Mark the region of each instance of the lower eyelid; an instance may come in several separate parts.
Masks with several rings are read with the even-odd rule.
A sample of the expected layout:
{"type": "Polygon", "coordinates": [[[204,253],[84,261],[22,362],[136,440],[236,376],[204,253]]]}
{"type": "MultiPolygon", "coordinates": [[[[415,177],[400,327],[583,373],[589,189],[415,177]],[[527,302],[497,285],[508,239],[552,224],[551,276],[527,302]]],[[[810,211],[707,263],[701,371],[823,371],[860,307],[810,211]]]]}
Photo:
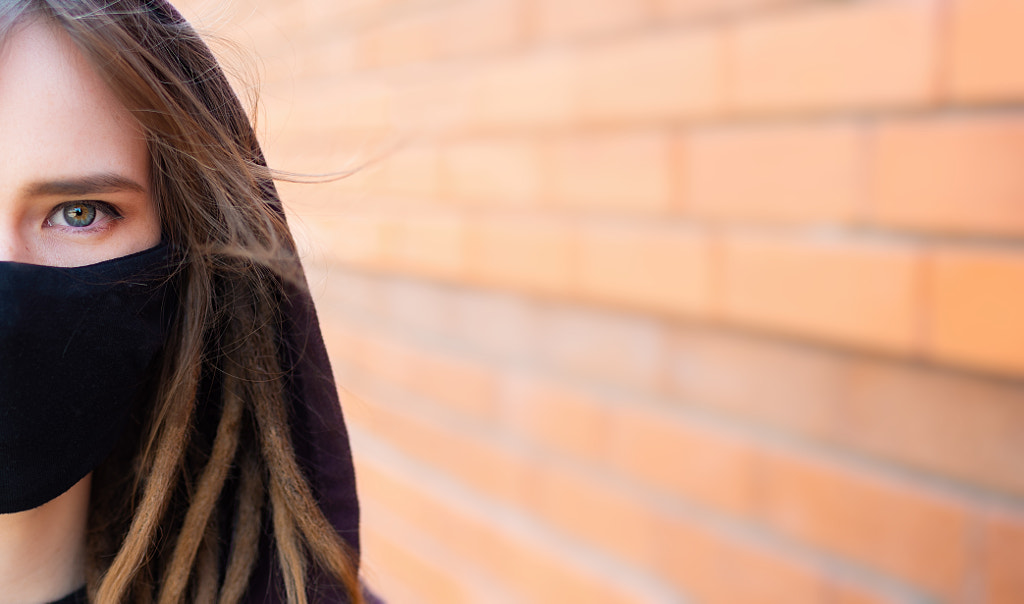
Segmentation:
{"type": "Polygon", "coordinates": [[[88,227],[71,227],[60,225],[49,227],[48,231],[50,235],[71,244],[77,240],[85,242],[90,241],[97,237],[101,237],[110,232],[115,222],[110,220],[106,220],[101,224],[95,224],[88,227]]]}

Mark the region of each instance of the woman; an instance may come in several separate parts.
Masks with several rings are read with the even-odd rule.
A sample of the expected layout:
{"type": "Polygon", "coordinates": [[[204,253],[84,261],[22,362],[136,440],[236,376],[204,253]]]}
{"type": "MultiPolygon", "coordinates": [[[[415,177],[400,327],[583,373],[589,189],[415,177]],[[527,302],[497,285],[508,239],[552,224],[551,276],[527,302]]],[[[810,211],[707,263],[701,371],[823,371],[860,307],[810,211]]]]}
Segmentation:
{"type": "Polygon", "coordinates": [[[358,510],[348,443],[318,326],[283,212],[251,126],[211,53],[177,12],[163,0],[0,0],[0,344],[0,565],[0,602],[361,602],[358,577],[358,510]]]}

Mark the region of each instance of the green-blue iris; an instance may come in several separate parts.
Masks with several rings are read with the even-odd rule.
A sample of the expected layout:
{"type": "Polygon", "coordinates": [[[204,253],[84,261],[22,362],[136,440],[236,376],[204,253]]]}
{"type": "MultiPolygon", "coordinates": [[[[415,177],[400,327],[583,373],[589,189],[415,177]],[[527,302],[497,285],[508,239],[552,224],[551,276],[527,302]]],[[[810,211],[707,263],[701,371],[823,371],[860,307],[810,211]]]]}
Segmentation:
{"type": "Polygon", "coordinates": [[[68,225],[74,227],[86,227],[93,223],[96,216],[96,206],[89,204],[80,203],[67,206],[63,209],[63,217],[68,225]]]}

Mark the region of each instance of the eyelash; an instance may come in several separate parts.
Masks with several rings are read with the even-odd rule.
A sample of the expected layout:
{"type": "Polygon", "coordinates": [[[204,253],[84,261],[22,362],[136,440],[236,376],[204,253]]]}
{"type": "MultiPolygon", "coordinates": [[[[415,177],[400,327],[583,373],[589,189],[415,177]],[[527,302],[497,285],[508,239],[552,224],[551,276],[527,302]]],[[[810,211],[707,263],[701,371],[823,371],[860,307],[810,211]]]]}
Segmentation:
{"type": "Polygon", "coordinates": [[[86,233],[106,229],[111,221],[118,220],[123,217],[116,207],[106,202],[98,200],[78,200],[59,204],[53,208],[46,218],[45,225],[50,228],[56,228],[79,233],[86,233]],[[97,216],[92,224],[82,227],[76,227],[54,223],[53,219],[67,208],[76,205],[90,205],[95,207],[98,213],[103,214],[97,216]]]}

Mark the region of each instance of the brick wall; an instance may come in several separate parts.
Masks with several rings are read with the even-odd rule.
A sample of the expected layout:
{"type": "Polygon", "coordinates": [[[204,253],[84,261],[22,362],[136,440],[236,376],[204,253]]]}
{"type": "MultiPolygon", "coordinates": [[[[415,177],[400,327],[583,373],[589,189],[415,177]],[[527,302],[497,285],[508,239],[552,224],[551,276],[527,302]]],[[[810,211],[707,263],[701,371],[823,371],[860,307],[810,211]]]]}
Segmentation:
{"type": "Polygon", "coordinates": [[[1019,0],[305,0],[216,3],[193,0],[184,7],[205,27],[259,54],[268,155],[277,168],[311,173],[371,165],[337,184],[282,186],[310,271],[354,443],[363,505],[366,577],[391,602],[931,603],[1024,603],[1024,52],[1024,3],[1019,0]]]}

